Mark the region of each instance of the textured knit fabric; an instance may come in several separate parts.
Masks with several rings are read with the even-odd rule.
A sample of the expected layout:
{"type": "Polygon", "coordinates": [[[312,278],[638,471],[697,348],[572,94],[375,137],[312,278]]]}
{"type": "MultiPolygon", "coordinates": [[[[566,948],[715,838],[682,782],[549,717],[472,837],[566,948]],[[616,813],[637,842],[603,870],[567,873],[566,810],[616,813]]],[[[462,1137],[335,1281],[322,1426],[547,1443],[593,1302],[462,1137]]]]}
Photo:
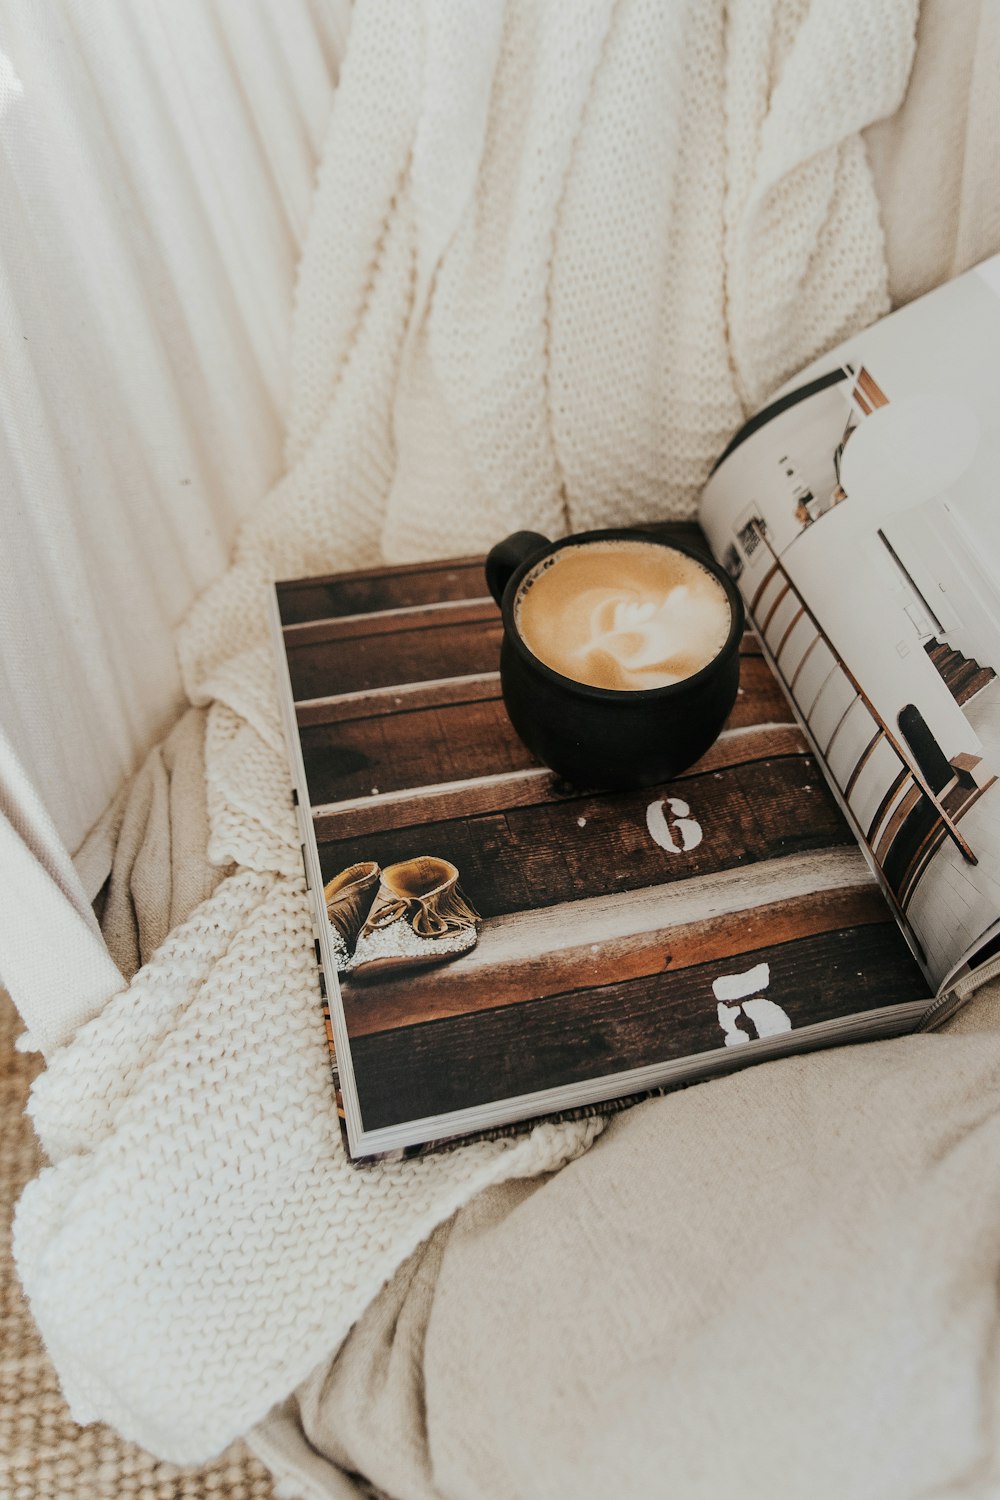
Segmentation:
{"type": "Polygon", "coordinates": [[[238,1443],[202,1469],[180,1469],[128,1443],[107,1426],[96,1424],[81,1430],[73,1421],[19,1285],[10,1247],[10,1219],[17,1196],[43,1163],[24,1108],[31,1080],[39,1073],[42,1060],[13,1050],[22,1025],[10,999],[0,992],[0,1494],[7,1500],[274,1500],[275,1488],[265,1467],[238,1443]]]}
{"type": "Polygon", "coordinates": [[[858,130],[899,104],[912,52],[915,0],[674,1],[587,0],[568,13],[560,4],[358,4],[334,109],[299,286],[286,475],[241,533],[233,566],[196,606],[179,638],[190,699],[208,705],[205,751],[211,859],[236,867],[115,999],[54,1056],[34,1092],[32,1114],[53,1164],[25,1193],[17,1219],[17,1256],[34,1311],[78,1419],[104,1418],[167,1458],[201,1459],[257,1420],[332,1351],[393,1270],[433,1228],[488,1183],[550,1171],[586,1149],[600,1124],[540,1125],[518,1140],[473,1144],[437,1157],[358,1172],[346,1163],[332,1105],[309,923],[265,628],[268,579],[484,547],[515,525],[546,529],[690,513],[712,457],[743,413],[783,376],[888,306],[876,201],[858,130]]]}

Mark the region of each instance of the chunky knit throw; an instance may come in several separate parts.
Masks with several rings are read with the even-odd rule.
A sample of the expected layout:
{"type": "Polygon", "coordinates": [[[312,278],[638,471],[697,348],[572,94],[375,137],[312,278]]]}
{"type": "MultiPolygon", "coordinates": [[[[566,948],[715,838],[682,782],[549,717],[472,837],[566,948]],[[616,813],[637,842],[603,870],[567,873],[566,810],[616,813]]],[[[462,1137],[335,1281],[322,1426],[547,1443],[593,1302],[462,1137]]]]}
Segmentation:
{"type": "Polygon", "coordinates": [[[307,910],[265,629],[267,581],[373,563],[476,551],[519,526],[548,531],[691,513],[710,462],[743,414],[800,365],[887,309],[886,278],[877,207],[859,130],[900,103],[910,62],[917,0],[597,0],[459,4],[358,0],[300,277],[291,377],[286,474],[243,531],[232,566],[186,620],[178,640],[190,698],[211,706],[205,748],[212,859],[237,868],[165,942],[132,984],[55,1056],[34,1090],[33,1117],[52,1164],[26,1191],[17,1216],[16,1249],[23,1281],[77,1419],[102,1418],[169,1460],[201,1460],[258,1420],[332,1351],[378,1289],[422,1237],[488,1182],[555,1169],[594,1140],[601,1124],[541,1125],[522,1137],[358,1172],[343,1157],[327,1071],[307,910]]]}

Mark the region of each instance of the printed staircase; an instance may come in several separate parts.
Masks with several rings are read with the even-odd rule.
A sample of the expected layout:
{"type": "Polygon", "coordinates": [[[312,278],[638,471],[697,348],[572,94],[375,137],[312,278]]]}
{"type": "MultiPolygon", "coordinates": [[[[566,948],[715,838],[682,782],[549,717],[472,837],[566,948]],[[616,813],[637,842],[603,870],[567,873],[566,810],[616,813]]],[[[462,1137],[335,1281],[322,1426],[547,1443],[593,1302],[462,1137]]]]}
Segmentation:
{"type": "Polygon", "coordinates": [[[963,705],[991,681],[996,675],[993,669],[984,666],[943,642],[934,639],[925,643],[925,650],[958,704],[963,705]]]}

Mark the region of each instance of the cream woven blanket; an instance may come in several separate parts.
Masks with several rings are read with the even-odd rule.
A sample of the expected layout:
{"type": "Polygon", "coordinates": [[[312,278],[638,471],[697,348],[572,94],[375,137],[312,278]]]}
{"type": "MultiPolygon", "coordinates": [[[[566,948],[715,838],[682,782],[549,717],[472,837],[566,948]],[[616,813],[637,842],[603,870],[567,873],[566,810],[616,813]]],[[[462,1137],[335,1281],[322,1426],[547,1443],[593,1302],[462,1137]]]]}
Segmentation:
{"type": "Polygon", "coordinates": [[[109,1006],[53,1057],[31,1107],[52,1165],[26,1191],[17,1218],[17,1254],[25,1288],[78,1420],[100,1417],[167,1458],[198,1461],[253,1424],[334,1349],[386,1279],[427,1233],[487,1183],[555,1169],[591,1144],[601,1125],[540,1126],[522,1138],[359,1173],[346,1164],[332,1107],[302,879],[263,621],[267,580],[366,564],[478,550],[516,526],[546,530],[690,513],[710,460],[746,410],[797,367],[887,308],[886,277],[875,195],[858,131],[899,104],[911,59],[916,0],[671,0],[452,4],[359,0],[333,115],[300,282],[290,389],[287,473],[242,533],[233,565],[187,619],[178,642],[191,701],[210,705],[205,746],[211,859],[236,867],[109,1006]]]}

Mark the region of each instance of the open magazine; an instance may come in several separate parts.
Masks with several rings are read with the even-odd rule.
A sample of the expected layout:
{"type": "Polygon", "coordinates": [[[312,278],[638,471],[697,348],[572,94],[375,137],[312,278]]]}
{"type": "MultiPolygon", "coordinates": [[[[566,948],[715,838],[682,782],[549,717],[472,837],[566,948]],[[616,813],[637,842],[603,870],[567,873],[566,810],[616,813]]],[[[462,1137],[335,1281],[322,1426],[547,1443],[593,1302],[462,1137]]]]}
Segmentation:
{"type": "Polygon", "coordinates": [[[855,336],[808,370],[739,432],[719,459],[706,488],[699,518],[713,551],[737,582],[762,647],[942,1009],[1000,966],[1000,300],[999,256],[855,336]]]}
{"type": "Polygon", "coordinates": [[[502,625],[478,556],[277,583],[271,612],[280,695],[315,930],[319,1003],[325,1015],[339,1109],[352,1159],[417,1150],[542,1116],[587,1111],[809,1047],[888,1036],[936,1023],[1000,963],[1000,262],[994,260],[863,332],[806,371],[734,437],[707,482],[700,522],[651,527],[665,539],[712,550],[738,583],[754,628],[742,640],[739,698],[716,744],[668,784],[609,793],[563,783],[520,742],[503,707],[498,669],[502,625]],[[433,866],[479,920],[420,967],[380,967],[363,948],[420,949],[419,907],[404,880],[433,866]]]}

